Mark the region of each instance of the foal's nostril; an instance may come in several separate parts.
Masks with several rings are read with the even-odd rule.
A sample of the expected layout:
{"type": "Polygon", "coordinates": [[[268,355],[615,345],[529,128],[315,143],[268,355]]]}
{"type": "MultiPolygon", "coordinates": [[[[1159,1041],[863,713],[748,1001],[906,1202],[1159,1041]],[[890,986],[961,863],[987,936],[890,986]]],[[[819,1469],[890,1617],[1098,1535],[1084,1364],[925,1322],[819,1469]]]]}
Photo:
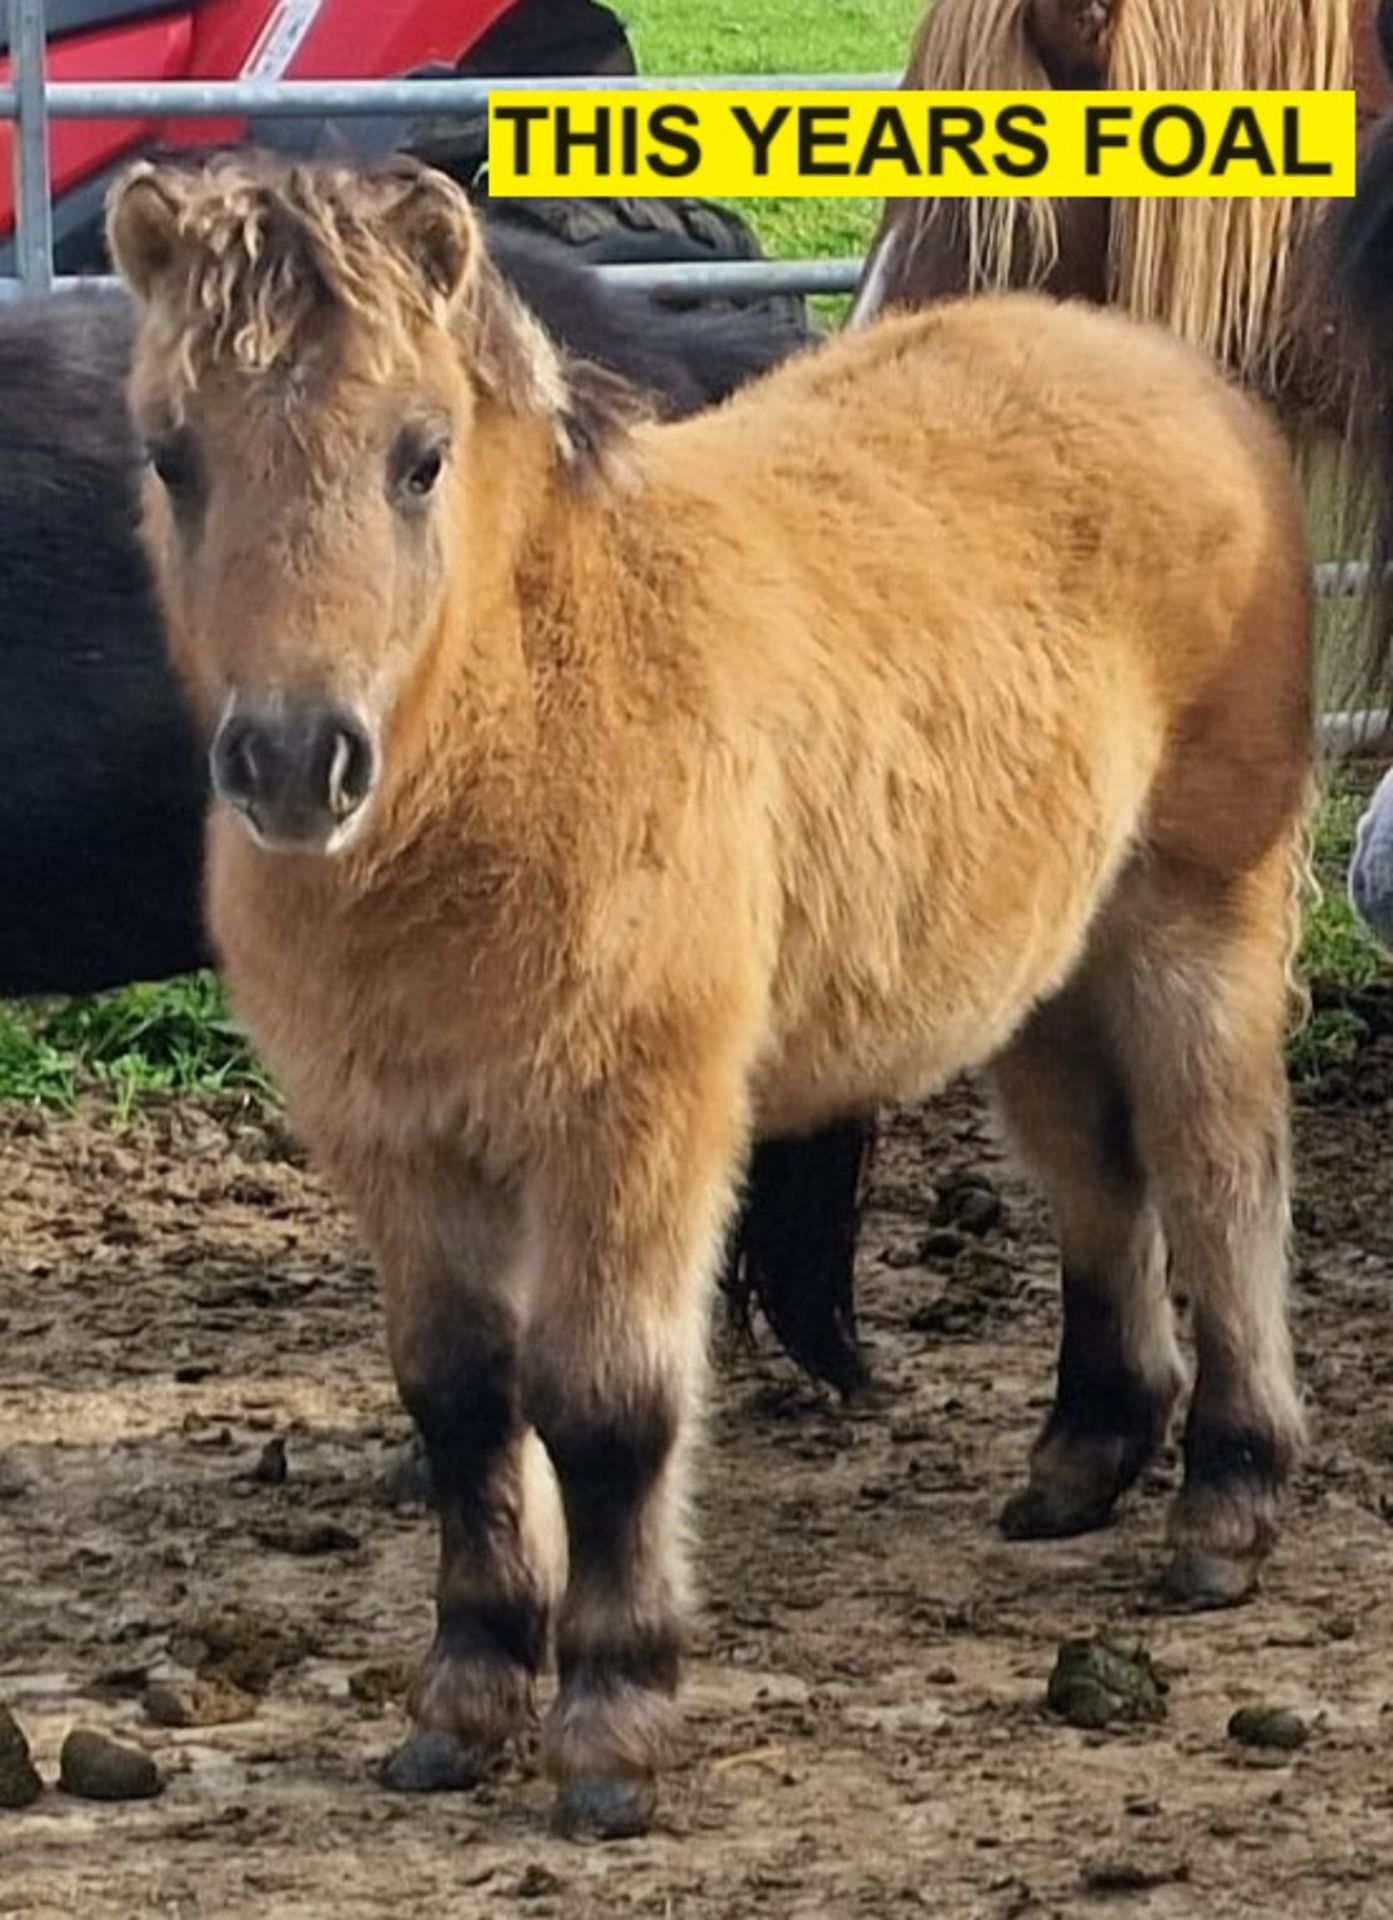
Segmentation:
{"type": "Polygon", "coordinates": [[[229,799],[245,803],[255,800],[266,776],[265,754],[258,749],[258,728],[252,722],[230,719],[219,731],[213,750],[214,771],[218,789],[229,799]]]}
{"type": "Polygon", "coordinates": [[[226,763],[231,790],[251,800],[261,781],[261,763],[257,758],[257,740],[253,732],[241,733],[228,749],[226,763]]]}
{"type": "Polygon", "coordinates": [[[346,819],[361,806],[371,788],[373,773],[372,745],[360,728],[350,722],[332,728],[329,740],[325,792],[329,812],[338,820],[346,819]]]}

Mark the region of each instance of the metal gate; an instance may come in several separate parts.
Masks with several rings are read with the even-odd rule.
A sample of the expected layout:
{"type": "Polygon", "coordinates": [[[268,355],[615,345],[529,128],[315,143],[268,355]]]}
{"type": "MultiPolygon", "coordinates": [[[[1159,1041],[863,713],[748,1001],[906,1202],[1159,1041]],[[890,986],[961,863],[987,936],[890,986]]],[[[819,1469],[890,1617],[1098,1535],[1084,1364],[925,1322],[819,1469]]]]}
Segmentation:
{"type": "MultiPolygon", "coordinates": [[[[859,90],[898,87],[899,74],[749,75],[666,78],[647,76],[534,80],[345,82],[301,81],[46,83],[44,0],[7,0],[13,85],[0,88],[0,116],[15,123],[16,276],[0,276],[0,297],[55,286],[48,162],[49,120],[143,117],[291,119],[304,116],[387,117],[414,114],[448,117],[478,112],[493,92],[540,86],[613,91],[744,89],[859,90]]],[[[852,259],[616,265],[596,268],[601,274],[657,291],[759,295],[775,293],[845,293],[854,287],[862,262],[852,259]]]]}

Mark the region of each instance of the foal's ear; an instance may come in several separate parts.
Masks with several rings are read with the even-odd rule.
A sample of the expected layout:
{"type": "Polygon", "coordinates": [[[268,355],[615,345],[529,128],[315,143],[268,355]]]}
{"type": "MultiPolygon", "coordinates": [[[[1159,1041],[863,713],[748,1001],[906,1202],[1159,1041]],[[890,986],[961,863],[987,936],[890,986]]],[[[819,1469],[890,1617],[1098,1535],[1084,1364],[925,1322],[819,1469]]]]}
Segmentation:
{"type": "Polygon", "coordinates": [[[179,246],[180,203],[171,171],[142,160],[128,169],[117,181],[108,194],[106,224],[108,250],[117,269],[137,298],[144,303],[151,298],[155,285],[172,264],[179,246]]]}
{"type": "Polygon", "coordinates": [[[477,223],[464,190],[444,173],[412,162],[394,169],[405,182],[405,189],[392,205],[386,218],[394,241],[418,269],[432,293],[453,309],[479,265],[480,245],[477,223]]]}

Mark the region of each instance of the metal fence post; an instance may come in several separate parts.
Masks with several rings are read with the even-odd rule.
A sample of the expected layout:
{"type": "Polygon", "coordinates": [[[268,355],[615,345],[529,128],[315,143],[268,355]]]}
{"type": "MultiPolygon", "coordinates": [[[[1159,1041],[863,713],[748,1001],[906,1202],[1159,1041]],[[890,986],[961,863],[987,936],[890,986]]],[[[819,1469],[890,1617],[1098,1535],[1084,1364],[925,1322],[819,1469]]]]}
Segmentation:
{"type": "Polygon", "coordinates": [[[14,174],[17,231],[16,248],[19,277],[26,292],[47,292],[53,281],[52,227],[48,155],[48,119],[45,86],[45,35],[44,0],[8,0],[9,47],[15,94],[14,174]]]}

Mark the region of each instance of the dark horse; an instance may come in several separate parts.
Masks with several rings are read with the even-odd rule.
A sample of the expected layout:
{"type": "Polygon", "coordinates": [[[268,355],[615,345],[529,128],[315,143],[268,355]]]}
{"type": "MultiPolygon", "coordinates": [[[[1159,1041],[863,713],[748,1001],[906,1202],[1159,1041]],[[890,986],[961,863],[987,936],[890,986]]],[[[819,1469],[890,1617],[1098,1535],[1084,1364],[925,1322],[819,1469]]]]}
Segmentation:
{"type": "MultiPolygon", "coordinates": [[[[1338,221],[1338,285],[1376,373],[1384,402],[1378,412],[1378,427],[1393,450],[1393,116],[1392,112],[1379,122],[1365,148],[1356,197],[1338,221]]],[[[1393,947],[1393,772],[1383,778],[1360,821],[1349,877],[1351,900],[1368,927],[1387,946],[1393,947]]],[[[1381,0],[1376,24],[1385,70],[1393,77],[1393,0],[1381,0]]]]}
{"type": "MultiPolygon", "coordinates": [[[[138,459],[123,400],[132,324],[124,295],[88,290],[0,307],[0,897],[0,995],[83,993],[210,965],[199,900],[207,774],[175,690],[136,532],[138,459]]],[[[506,275],[569,351],[618,371],[675,416],[715,403],[816,337],[787,305],[680,312],[601,279],[558,242],[491,221],[490,247],[506,275]]],[[[804,1141],[770,1141],[756,1149],[728,1281],[742,1311],[752,1296],[763,1303],[777,1335],[798,1363],[849,1392],[864,1378],[851,1327],[851,1270],[862,1137],[845,1125],[804,1141]]]]}
{"type": "MultiPolygon", "coordinates": [[[[1266,363],[1279,375],[1288,370],[1272,352],[1274,332],[1286,347],[1303,314],[1286,299],[1303,268],[1302,240],[1324,213],[1321,201],[1251,202],[1077,199],[973,202],[939,197],[886,202],[853,306],[853,325],[892,305],[915,304],[992,284],[1038,283],[1063,296],[1115,302],[1172,324],[1248,374],[1266,363]]],[[[925,12],[909,54],[903,85],[916,88],[1353,87],[1360,126],[1366,129],[1393,101],[1393,89],[1379,57],[1379,37],[1387,27],[1370,0],[1165,0],[936,0],[925,12]]],[[[1269,395],[1285,410],[1295,396],[1279,390],[1269,395]]]]}
{"type": "MultiPolygon", "coordinates": [[[[1356,195],[1339,222],[1338,260],[1340,284],[1355,323],[1383,356],[1393,347],[1393,112],[1379,119],[1365,145],[1356,195]]],[[[1385,73],[1393,80],[1393,0],[1381,0],[1375,23],[1385,73]]]]}

